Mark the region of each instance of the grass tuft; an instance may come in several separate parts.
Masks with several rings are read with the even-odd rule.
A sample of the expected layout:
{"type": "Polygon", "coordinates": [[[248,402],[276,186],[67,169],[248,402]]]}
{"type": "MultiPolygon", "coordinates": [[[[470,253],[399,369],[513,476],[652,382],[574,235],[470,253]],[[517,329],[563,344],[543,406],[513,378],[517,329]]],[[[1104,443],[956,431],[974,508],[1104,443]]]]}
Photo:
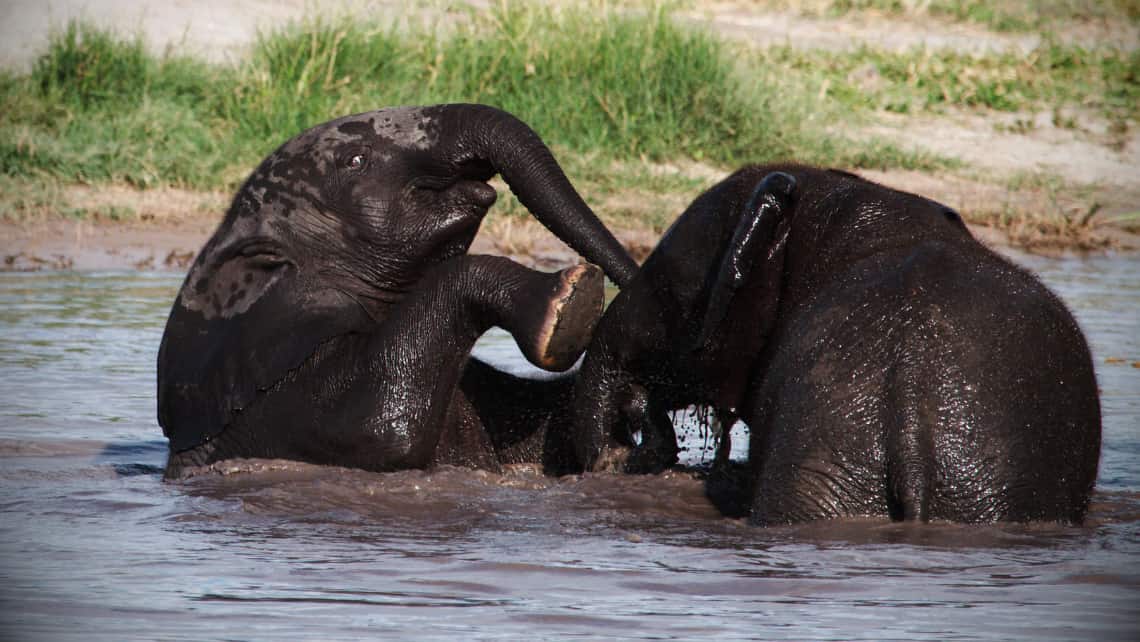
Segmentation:
{"type": "Polygon", "coordinates": [[[775,47],[759,52],[760,64],[794,70],[799,75],[816,77],[834,99],[852,108],[903,113],[934,111],[948,106],[1009,112],[1047,110],[1068,104],[1100,112],[1111,120],[1140,120],[1140,51],[1126,52],[1109,49],[1089,50],[1048,40],[1027,55],[1010,53],[976,56],[950,51],[919,48],[904,52],[889,52],[864,46],[852,52],[807,52],[789,47],[775,47]]]}
{"type": "Polygon", "coordinates": [[[1140,17],[1140,0],[760,0],[760,3],[773,8],[797,11],[804,14],[822,17],[836,17],[862,13],[872,13],[915,18],[936,18],[958,22],[974,23],[995,31],[1018,32],[1050,30],[1060,25],[1082,22],[1089,23],[1136,22],[1140,17]]]}
{"type": "MultiPolygon", "coordinates": [[[[749,162],[788,159],[863,167],[932,167],[940,162],[884,144],[861,148],[819,133],[817,105],[785,90],[774,72],[739,66],[740,52],[708,32],[679,27],[664,8],[633,12],[504,4],[487,13],[469,13],[443,37],[433,27],[380,27],[356,21],[308,22],[261,36],[245,59],[236,66],[214,66],[195,59],[149,54],[140,37],[123,37],[75,21],[51,39],[49,48],[27,76],[0,75],[0,173],[81,183],[110,182],[148,188],[163,185],[201,189],[232,189],[264,155],[302,129],[341,115],[390,105],[472,101],[492,104],[518,115],[558,149],[599,159],[580,166],[586,182],[605,184],[611,164],[686,159],[727,167],[749,162]]],[[[654,182],[633,172],[625,176],[644,186],[654,182]]]]}
{"type": "Polygon", "coordinates": [[[48,52],[36,61],[32,77],[41,97],[46,101],[79,111],[110,103],[129,104],[141,98],[154,74],[155,60],[146,53],[141,38],[120,39],[108,32],[89,28],[71,21],[64,31],[53,38],[48,52]]]}
{"type": "MultiPolygon", "coordinates": [[[[876,112],[923,113],[954,109],[1018,113],[1010,128],[1034,128],[1034,114],[1051,113],[1056,126],[1080,127],[1073,115],[1089,111],[1106,116],[1110,136],[1122,142],[1140,117],[1140,53],[1101,48],[1088,50],[1049,39],[1027,56],[998,53],[976,56],[940,50],[885,51],[866,47],[852,52],[806,51],[785,47],[751,50],[675,20],[659,5],[635,10],[503,3],[488,11],[450,14],[446,26],[383,26],[357,20],[309,21],[261,35],[239,64],[221,66],[182,56],[152,54],[139,36],[123,36],[75,22],[56,34],[29,74],[0,73],[0,218],[52,210],[131,218],[128,208],[78,206],[88,195],[72,188],[84,185],[190,189],[213,195],[231,191],[266,154],[301,130],[341,115],[394,105],[470,102],[494,104],[526,120],[553,148],[577,187],[609,222],[661,232],[694,195],[744,163],[789,160],[859,169],[961,169],[961,163],[858,135],[860,120],[874,120],[876,112]]],[[[969,0],[782,0],[782,4],[827,6],[833,12],[871,11],[935,16],[944,10],[1014,9],[1021,5],[969,0]]],[[[496,207],[508,245],[526,247],[533,230],[515,219],[524,209],[506,192],[496,207]]],[[[1046,0],[1062,14],[1071,16],[1082,0],[1046,0]]],[[[1136,0],[1112,0],[1112,16],[1135,6],[1136,0]]],[[[975,13],[953,19],[993,22],[975,13]]]]}

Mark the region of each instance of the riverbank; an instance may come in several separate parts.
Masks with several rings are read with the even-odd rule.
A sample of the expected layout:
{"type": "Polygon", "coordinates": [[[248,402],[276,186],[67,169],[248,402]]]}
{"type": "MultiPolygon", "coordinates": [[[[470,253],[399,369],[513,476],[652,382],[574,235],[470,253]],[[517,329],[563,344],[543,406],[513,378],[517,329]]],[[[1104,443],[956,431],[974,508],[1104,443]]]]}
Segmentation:
{"type": "MultiPolygon", "coordinates": [[[[218,5],[211,13],[146,1],[137,6],[110,1],[58,2],[49,17],[26,2],[8,4],[0,40],[25,43],[0,54],[0,200],[0,270],[46,267],[181,267],[217,224],[235,187],[262,157],[293,132],[336,115],[391,104],[474,101],[500,105],[529,122],[549,141],[577,189],[636,255],[643,255],[692,198],[743,163],[788,158],[849,169],[893,187],[922,194],[956,208],[987,242],[1047,253],[1140,249],[1140,106],[1138,29],[1126,1],[1084,9],[1071,1],[1048,12],[1010,13],[1013,5],[969,0],[911,4],[810,1],[682,3],[671,10],[643,3],[553,3],[536,7],[468,2],[422,2],[407,10],[385,2],[284,2],[268,13],[218,5]]],[[[521,257],[532,263],[572,260],[562,246],[530,219],[500,185],[500,199],[473,248],[521,257]]]]}
{"type": "MultiPolygon", "coordinates": [[[[109,270],[184,271],[220,221],[229,196],[219,192],[197,192],[170,188],[154,189],[72,187],[66,190],[68,203],[82,203],[98,212],[122,212],[131,207],[130,215],[67,215],[52,211],[18,220],[0,218],[0,271],[79,270],[109,270]]],[[[952,177],[937,177],[915,172],[864,172],[867,177],[899,188],[921,193],[973,213],[991,211],[990,225],[970,223],[971,232],[985,244],[1000,251],[1018,249],[1048,255],[1113,252],[1135,252],[1140,250],[1140,236],[1120,226],[1087,224],[1075,231],[1066,219],[1056,217],[1051,225],[1001,217],[1005,208],[999,188],[952,177]]],[[[496,213],[488,217],[474,243],[472,253],[507,255],[526,265],[542,269],[559,269],[578,261],[578,256],[532,218],[496,213]]],[[[609,223],[615,234],[639,262],[652,250],[661,232],[651,225],[627,225],[636,218],[625,216],[626,226],[609,223]]],[[[677,201],[671,211],[678,215],[687,204],[682,195],[658,195],[658,199],[677,201]]],[[[607,205],[617,206],[631,195],[618,192],[598,211],[607,212],[607,205]]],[[[1044,192],[1030,192],[1030,198],[1049,198],[1044,192]]],[[[638,201],[630,200],[625,206],[632,207],[638,201]]]]}

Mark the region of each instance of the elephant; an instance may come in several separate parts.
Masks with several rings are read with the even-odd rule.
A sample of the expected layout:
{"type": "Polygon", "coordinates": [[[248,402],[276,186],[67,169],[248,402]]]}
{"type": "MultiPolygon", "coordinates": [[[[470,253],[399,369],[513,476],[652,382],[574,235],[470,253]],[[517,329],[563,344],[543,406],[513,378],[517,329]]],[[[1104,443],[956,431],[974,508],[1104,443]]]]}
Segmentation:
{"type": "Polygon", "coordinates": [[[515,116],[489,106],[456,104],[389,108],[339,118],[300,133],[268,156],[239,188],[223,220],[191,266],[168,317],[157,360],[158,421],[170,443],[166,477],[178,477],[185,469],[235,457],[281,458],[383,471],[450,463],[495,467],[514,458],[560,457],[542,434],[488,434],[462,388],[484,385],[464,373],[473,341],[492,324],[509,330],[532,363],[559,371],[575,363],[602,310],[603,275],[598,267],[582,263],[555,274],[538,273],[505,258],[465,254],[497,192],[485,182],[498,172],[526,208],[556,235],[622,285],[636,273],[637,265],[578,195],[539,136],[515,116]]]}
{"type": "Polygon", "coordinates": [[[697,198],[678,219],[600,320],[574,387],[572,444],[582,465],[593,470],[613,466],[607,454],[626,452],[634,470],[657,470],[676,459],[676,441],[665,411],[690,403],[707,404],[725,427],[739,417],[750,429],[747,471],[742,489],[752,524],[779,525],[846,517],[878,517],[901,521],[948,521],[970,523],[1046,521],[1081,523],[1097,475],[1101,430],[1098,388],[1087,342],[1069,310],[1039,280],[975,240],[956,211],[926,198],[887,187],[844,171],[787,164],[745,166],[697,198]],[[643,443],[635,449],[631,433],[641,430],[643,443]]]}
{"type": "MultiPolygon", "coordinates": [[[[775,172],[743,190],[738,183],[725,181],[699,197],[663,236],[638,273],[611,302],[597,328],[574,384],[571,432],[577,457],[587,468],[602,469],[619,467],[628,472],[656,473],[677,461],[677,439],[668,412],[694,405],[711,407],[721,427],[731,426],[751,369],[774,322],[786,242],[795,202],[795,180],[787,174],[775,172]],[[633,436],[640,432],[641,442],[634,448],[633,436]]],[[[720,431],[717,464],[726,464],[730,445],[726,430],[720,431]]]]}

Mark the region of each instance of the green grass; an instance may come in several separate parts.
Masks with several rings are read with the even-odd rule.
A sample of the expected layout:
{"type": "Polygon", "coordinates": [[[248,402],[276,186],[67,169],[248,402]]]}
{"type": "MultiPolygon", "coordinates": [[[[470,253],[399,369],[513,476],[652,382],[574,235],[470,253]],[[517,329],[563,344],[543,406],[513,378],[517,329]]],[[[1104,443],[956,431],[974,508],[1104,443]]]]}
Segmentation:
{"type": "Polygon", "coordinates": [[[0,172],[6,175],[43,175],[83,183],[104,181],[125,182],[143,188],[165,183],[208,186],[226,164],[223,133],[214,129],[221,122],[209,113],[210,85],[215,75],[207,66],[185,58],[158,59],[145,52],[140,39],[125,39],[73,23],[53,39],[49,51],[38,60],[29,76],[0,76],[0,172]]]}
{"type": "Polygon", "coordinates": [[[773,8],[798,11],[805,14],[826,17],[846,16],[851,14],[873,12],[894,16],[907,16],[918,19],[930,17],[977,24],[996,31],[1017,32],[1051,30],[1064,27],[1076,22],[1134,22],[1140,19],[1140,0],[761,0],[761,4],[773,8]]]}
{"type": "Polygon", "coordinates": [[[605,190],[609,181],[630,181],[643,189],[656,189],[660,180],[629,169],[634,161],[691,159],[727,168],[747,162],[789,159],[858,167],[940,167],[946,162],[878,142],[859,146],[825,133],[818,120],[827,108],[796,92],[773,71],[741,67],[739,51],[705,31],[679,28],[662,9],[632,13],[505,6],[486,15],[468,14],[444,37],[432,28],[394,30],[356,22],[308,23],[262,36],[244,61],[234,66],[217,66],[185,57],[151,55],[138,37],[123,37],[74,22],[52,39],[48,50],[27,75],[0,74],[0,175],[83,183],[123,183],[143,188],[165,185],[198,189],[232,189],[272,149],[302,129],[341,115],[391,105],[473,101],[498,105],[530,123],[558,152],[597,159],[576,165],[573,178],[605,190]],[[625,168],[613,177],[613,162],[625,168]]]}
{"type": "Polygon", "coordinates": [[[1097,21],[1135,21],[1140,18],[1140,0],[934,0],[928,4],[931,15],[948,17],[960,21],[977,23],[998,31],[1030,31],[1055,28],[1066,23],[1097,21]]]}
{"type": "Polygon", "coordinates": [[[803,51],[788,47],[774,47],[758,53],[758,65],[789,69],[803,77],[814,77],[817,87],[827,83],[827,93],[835,100],[854,109],[908,113],[936,111],[946,107],[973,108],[1009,112],[1052,110],[1068,106],[1099,112],[1111,121],[1140,120],[1140,51],[1124,52],[1112,49],[1089,50],[1048,41],[1027,55],[1010,53],[975,56],[947,50],[916,49],[906,52],[890,52],[864,47],[852,52],[803,51]]]}
{"type": "MultiPolygon", "coordinates": [[[[535,128],[552,147],[581,193],[612,223],[662,230],[694,196],[728,170],[745,163],[787,159],[852,168],[960,169],[957,161],[919,153],[874,139],[847,137],[880,111],[917,114],[953,108],[1021,113],[1051,111],[1058,123],[1072,122],[1068,108],[1101,112],[1116,131],[1127,132],[1140,118],[1140,55],[1104,49],[1090,51],[1049,41],[1028,56],[997,54],[976,57],[945,51],[920,50],[896,54],[870,48],[844,53],[775,47],[755,51],[720,39],[705,30],[678,27],[666,11],[596,11],[507,5],[489,14],[463,14],[454,27],[395,29],[360,22],[308,23],[263,35],[239,64],[219,66],[191,58],[150,54],[140,40],[73,23],[53,38],[50,46],[28,74],[0,73],[0,218],[47,211],[78,216],[134,217],[127,206],[78,203],[69,186],[110,184],[229,192],[275,147],[305,128],[341,115],[390,105],[480,101],[511,111],[535,128]],[[681,171],[662,170],[664,164],[680,164],[681,171]]],[[[508,215],[523,214],[522,206],[507,195],[495,209],[508,215]]],[[[1033,127],[1031,118],[1009,127],[1033,127]]]]}

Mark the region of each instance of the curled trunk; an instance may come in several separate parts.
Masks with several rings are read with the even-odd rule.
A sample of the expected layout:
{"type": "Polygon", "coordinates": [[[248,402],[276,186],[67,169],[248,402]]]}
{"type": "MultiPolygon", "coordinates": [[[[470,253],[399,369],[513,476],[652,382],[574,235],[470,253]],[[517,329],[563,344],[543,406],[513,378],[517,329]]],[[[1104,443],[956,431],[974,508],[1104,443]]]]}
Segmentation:
{"type": "Polygon", "coordinates": [[[448,105],[444,109],[455,110],[455,118],[446,119],[444,127],[455,127],[453,135],[444,135],[441,140],[453,140],[454,148],[437,150],[441,157],[458,166],[472,162],[485,161],[498,171],[522,204],[555,235],[584,257],[603,268],[612,281],[622,287],[636,274],[638,267],[622,246],[580,197],[545,144],[529,126],[507,112],[484,105],[448,105]]]}

